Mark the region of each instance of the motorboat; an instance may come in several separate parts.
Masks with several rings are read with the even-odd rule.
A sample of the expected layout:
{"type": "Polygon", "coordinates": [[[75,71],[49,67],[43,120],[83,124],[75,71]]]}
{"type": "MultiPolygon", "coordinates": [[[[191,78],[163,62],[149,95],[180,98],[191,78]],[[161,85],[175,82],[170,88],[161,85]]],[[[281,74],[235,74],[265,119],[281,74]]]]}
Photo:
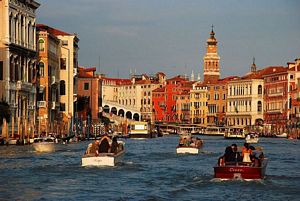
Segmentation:
{"type": "Polygon", "coordinates": [[[205,128],[202,134],[204,135],[217,136],[224,136],[226,128],[224,127],[213,126],[209,126],[205,128]]]}
{"type": "Polygon", "coordinates": [[[197,138],[193,139],[191,136],[191,134],[185,135],[181,134],[180,137],[179,145],[176,148],[176,153],[179,154],[199,154],[199,151],[203,144],[203,140],[197,138]]]}
{"type": "Polygon", "coordinates": [[[82,158],[82,165],[83,167],[88,166],[111,166],[116,166],[116,164],[120,162],[125,152],[124,146],[124,142],[120,141],[118,141],[118,149],[117,153],[104,153],[94,154],[96,153],[84,154],[84,156],[82,158]]]}
{"type": "Polygon", "coordinates": [[[214,177],[218,179],[225,180],[260,180],[265,178],[266,168],[268,163],[268,159],[263,156],[261,148],[255,148],[261,151],[259,157],[256,158],[255,161],[250,163],[237,161],[231,162],[233,161],[229,162],[224,161],[224,157],[219,157],[219,161],[215,167],[214,168],[214,177]]]}
{"type": "Polygon", "coordinates": [[[258,143],[259,139],[259,135],[256,133],[249,133],[246,135],[245,142],[251,144],[258,143]]]}
{"type": "Polygon", "coordinates": [[[33,144],[33,148],[34,148],[36,152],[54,152],[55,150],[55,148],[56,138],[52,137],[45,137],[43,138],[35,138],[33,144]]]}
{"type": "Polygon", "coordinates": [[[287,133],[284,133],[280,134],[276,134],[275,136],[278,138],[287,138],[287,133]]]}
{"type": "Polygon", "coordinates": [[[224,138],[231,139],[244,139],[245,137],[245,129],[241,127],[228,127],[225,132],[224,137],[224,138]]]}

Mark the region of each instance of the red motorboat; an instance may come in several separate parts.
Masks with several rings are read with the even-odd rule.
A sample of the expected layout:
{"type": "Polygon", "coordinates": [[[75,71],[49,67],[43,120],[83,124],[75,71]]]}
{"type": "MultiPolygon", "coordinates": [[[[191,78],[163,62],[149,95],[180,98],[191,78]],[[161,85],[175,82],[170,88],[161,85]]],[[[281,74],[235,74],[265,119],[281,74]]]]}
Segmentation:
{"type": "Polygon", "coordinates": [[[214,167],[214,177],[220,179],[228,180],[235,179],[251,180],[258,179],[263,179],[265,178],[265,174],[268,161],[269,160],[262,155],[264,154],[261,154],[259,158],[254,162],[250,163],[240,162],[223,162],[222,156],[220,159],[221,159],[218,164],[214,167]]]}

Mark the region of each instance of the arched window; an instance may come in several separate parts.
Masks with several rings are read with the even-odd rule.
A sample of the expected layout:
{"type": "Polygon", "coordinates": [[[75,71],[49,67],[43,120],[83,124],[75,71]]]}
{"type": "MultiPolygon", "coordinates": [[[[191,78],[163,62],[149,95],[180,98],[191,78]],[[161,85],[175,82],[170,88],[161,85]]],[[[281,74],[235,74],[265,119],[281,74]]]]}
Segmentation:
{"type": "Polygon", "coordinates": [[[60,95],[66,95],[65,86],[65,82],[66,81],[62,80],[60,82],[60,95]]]}
{"type": "Polygon", "coordinates": [[[44,64],[45,63],[41,62],[39,64],[39,73],[40,77],[44,77],[44,64]]]}
{"type": "Polygon", "coordinates": [[[260,85],[258,85],[258,94],[262,94],[262,86],[260,85]]]}
{"type": "Polygon", "coordinates": [[[45,43],[44,39],[39,39],[38,44],[39,42],[39,50],[40,52],[44,52],[45,50],[45,43]]]}
{"type": "Polygon", "coordinates": [[[257,111],[260,112],[262,111],[262,105],[261,101],[258,101],[257,106],[257,111]]]}

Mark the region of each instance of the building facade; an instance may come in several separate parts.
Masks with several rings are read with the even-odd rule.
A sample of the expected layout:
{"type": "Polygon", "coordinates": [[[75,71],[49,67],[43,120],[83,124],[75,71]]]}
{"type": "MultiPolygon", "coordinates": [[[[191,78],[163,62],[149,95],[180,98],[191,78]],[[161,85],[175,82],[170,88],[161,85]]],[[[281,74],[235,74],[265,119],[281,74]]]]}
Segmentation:
{"type": "Polygon", "coordinates": [[[17,1],[2,0],[0,3],[0,65],[0,97],[9,103],[11,111],[11,118],[9,126],[9,135],[13,138],[18,138],[22,141],[29,138],[31,134],[34,135],[34,130],[36,114],[35,108],[36,96],[36,73],[37,71],[36,30],[35,26],[36,22],[36,11],[40,4],[33,0],[31,1],[27,1],[15,0],[17,1]]]}
{"type": "Polygon", "coordinates": [[[37,124],[38,135],[45,133],[47,136],[49,132],[59,134],[63,129],[61,124],[62,118],[60,111],[60,89],[59,85],[60,79],[60,54],[61,44],[59,39],[44,27],[37,26],[38,40],[38,45],[39,61],[38,70],[37,105],[37,109],[38,113],[37,124]]]}
{"type": "Polygon", "coordinates": [[[194,124],[198,124],[203,127],[206,127],[207,125],[207,113],[208,115],[207,94],[208,90],[207,89],[207,85],[201,82],[197,82],[193,84],[193,88],[190,91],[190,123],[194,124]]]}

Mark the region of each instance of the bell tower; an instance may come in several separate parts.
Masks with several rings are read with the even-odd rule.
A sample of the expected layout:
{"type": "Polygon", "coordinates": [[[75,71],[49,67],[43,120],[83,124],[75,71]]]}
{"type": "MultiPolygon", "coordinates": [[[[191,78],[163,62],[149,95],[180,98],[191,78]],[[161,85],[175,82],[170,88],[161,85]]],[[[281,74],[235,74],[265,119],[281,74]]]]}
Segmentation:
{"type": "Polygon", "coordinates": [[[217,49],[217,41],[215,37],[215,34],[213,30],[213,26],[212,24],[212,29],[210,34],[210,38],[207,41],[207,46],[206,53],[203,59],[204,61],[204,82],[209,81],[217,81],[220,77],[220,69],[219,65],[220,57],[218,56],[217,49]]]}

